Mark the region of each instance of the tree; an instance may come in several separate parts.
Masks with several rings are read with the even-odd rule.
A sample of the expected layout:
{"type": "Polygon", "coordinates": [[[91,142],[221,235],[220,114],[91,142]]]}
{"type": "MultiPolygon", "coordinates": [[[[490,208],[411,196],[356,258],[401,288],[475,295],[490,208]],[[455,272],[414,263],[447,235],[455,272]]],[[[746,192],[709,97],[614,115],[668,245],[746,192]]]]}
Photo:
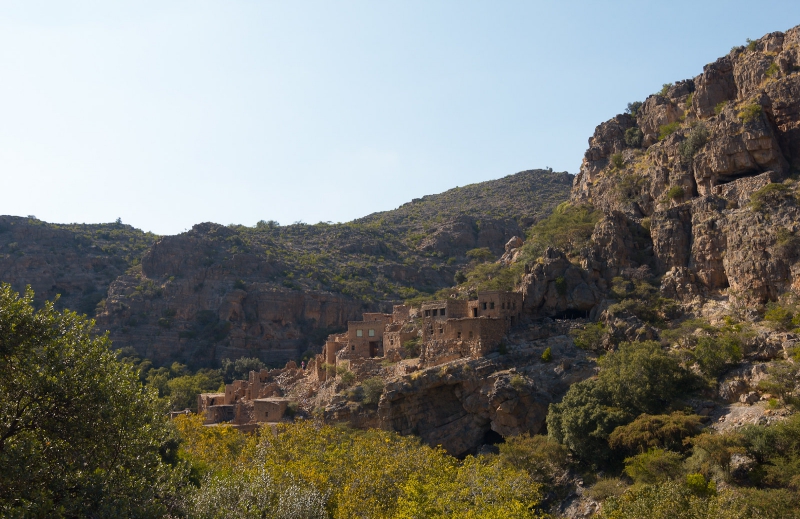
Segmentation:
{"type": "Polygon", "coordinates": [[[153,390],[144,389],[132,365],[119,361],[110,349],[107,337],[93,334],[94,322],[68,310],[59,313],[49,301],[38,311],[33,308],[33,293],[29,287],[21,298],[8,284],[0,284],[0,516],[79,517],[159,516],[178,506],[177,490],[185,481],[185,467],[177,458],[177,446],[162,403],[153,390]]]}

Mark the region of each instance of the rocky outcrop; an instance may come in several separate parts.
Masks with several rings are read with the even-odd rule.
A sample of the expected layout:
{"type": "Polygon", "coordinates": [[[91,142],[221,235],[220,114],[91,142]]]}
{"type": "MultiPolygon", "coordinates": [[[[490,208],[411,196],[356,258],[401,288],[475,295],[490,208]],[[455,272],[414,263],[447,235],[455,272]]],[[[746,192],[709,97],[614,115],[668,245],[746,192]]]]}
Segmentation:
{"type": "MultiPolygon", "coordinates": [[[[516,435],[527,432],[533,434],[543,431],[549,403],[559,400],[571,384],[586,378],[594,373],[593,365],[582,350],[575,348],[569,338],[562,336],[511,347],[507,355],[492,354],[478,360],[456,361],[403,376],[387,384],[378,406],[378,424],[383,428],[406,434],[415,434],[431,445],[440,445],[453,455],[462,455],[472,452],[492,437],[516,435]],[[540,357],[546,347],[551,347],[553,362],[543,362],[540,357]]],[[[326,410],[326,414],[336,413],[336,405],[326,410]]]]}
{"type": "Polygon", "coordinates": [[[562,251],[548,248],[542,257],[542,262],[534,264],[523,278],[521,282],[525,309],[531,316],[556,316],[566,314],[589,317],[589,313],[601,300],[603,295],[588,272],[579,266],[572,264],[562,251]]]}
{"type": "MultiPolygon", "coordinates": [[[[597,127],[570,195],[574,204],[589,203],[607,215],[592,237],[593,249],[583,257],[586,269],[613,275],[629,265],[632,233],[627,232],[621,222],[649,223],[653,266],[662,279],[663,294],[687,302],[723,291],[742,302],[763,303],[790,289],[800,270],[794,237],[797,187],[791,180],[785,186],[773,189],[768,185],[782,182],[800,162],[800,49],[800,26],[783,33],[770,34],[706,66],[701,76],[675,84],[648,98],[636,112],[636,117],[618,116],[597,127]],[[623,127],[638,127],[644,136],[641,149],[621,138],[623,127]],[[751,197],[757,193],[766,201],[751,204],[751,197]],[[611,165],[611,154],[620,154],[611,165]]],[[[638,262],[647,264],[640,253],[638,262]]]]}

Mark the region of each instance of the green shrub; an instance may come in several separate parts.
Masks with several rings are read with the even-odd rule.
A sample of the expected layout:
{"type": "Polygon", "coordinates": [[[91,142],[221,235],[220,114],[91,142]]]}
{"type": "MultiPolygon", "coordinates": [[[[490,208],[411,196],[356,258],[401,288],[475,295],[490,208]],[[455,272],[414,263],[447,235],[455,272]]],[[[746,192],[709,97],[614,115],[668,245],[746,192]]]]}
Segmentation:
{"type": "Polygon", "coordinates": [[[757,103],[752,103],[754,104],[747,105],[740,110],[737,115],[744,124],[748,124],[760,118],[763,111],[761,105],[757,103]]]}
{"type": "Polygon", "coordinates": [[[495,257],[488,247],[483,247],[481,248],[472,249],[466,252],[466,256],[471,259],[482,262],[494,260],[495,257]]]}
{"type": "Polygon", "coordinates": [[[684,104],[684,108],[687,110],[691,109],[693,100],[693,92],[688,95],[686,100],[684,104]]]}
{"type": "Polygon", "coordinates": [[[737,363],[741,361],[742,357],[741,343],[736,336],[724,335],[717,337],[702,337],[698,339],[697,344],[691,353],[691,357],[698,366],[704,375],[715,378],[721,375],[737,363]]]}
{"type": "Polygon", "coordinates": [[[236,289],[246,290],[246,285],[244,281],[240,279],[239,279],[234,282],[233,288],[236,289]]]}
{"type": "Polygon", "coordinates": [[[747,38],[746,41],[746,49],[749,51],[755,51],[757,48],[758,42],[750,39],[751,38],[747,38]]]}
{"type": "Polygon", "coordinates": [[[778,397],[784,405],[791,405],[795,407],[800,407],[800,399],[794,396],[799,369],[798,364],[784,361],[778,361],[770,364],[767,371],[768,375],[765,379],[761,380],[758,385],[759,390],[769,393],[778,397]]]}
{"type": "Polygon", "coordinates": [[[773,324],[780,329],[788,329],[793,321],[793,313],[792,309],[774,302],[771,302],[766,305],[766,310],[764,314],[764,320],[773,324]]]}
{"type": "Polygon", "coordinates": [[[609,437],[609,444],[612,449],[630,453],[643,452],[648,449],[655,448],[665,449],[677,452],[683,451],[686,447],[684,440],[698,434],[702,426],[703,418],[697,415],[688,415],[682,412],[677,411],[667,415],[656,415],[642,414],[629,424],[615,428],[609,437]]]}
{"type": "Polygon", "coordinates": [[[541,256],[547,247],[559,248],[569,253],[580,249],[588,242],[596,224],[601,217],[601,213],[586,205],[574,206],[568,202],[564,202],[557,207],[551,215],[534,225],[529,232],[529,238],[523,247],[523,252],[527,260],[531,260],[541,256]]]}
{"type": "Polygon", "coordinates": [[[670,88],[672,88],[673,84],[674,83],[667,83],[663,84],[661,89],[658,93],[658,95],[662,96],[666,96],[667,95],[670,88]]]}
{"type": "Polygon", "coordinates": [[[517,374],[513,375],[510,380],[510,385],[515,389],[519,391],[525,387],[525,380],[521,375],[517,374]]]}
{"type": "Polygon", "coordinates": [[[634,102],[628,103],[625,112],[631,115],[632,117],[636,118],[643,104],[641,101],[634,102]]]}
{"type": "Polygon", "coordinates": [[[780,69],[780,68],[777,63],[773,61],[770,65],[765,72],[765,73],[767,77],[771,77],[775,76],[779,73],[780,69]]]}
{"type": "Polygon", "coordinates": [[[673,200],[683,198],[684,194],[684,190],[682,186],[672,186],[667,192],[665,196],[666,200],[673,200]]]}
{"type": "Polygon", "coordinates": [[[686,139],[679,144],[679,152],[684,162],[689,162],[694,156],[707,142],[709,135],[705,125],[701,123],[694,126],[689,133],[686,139]]]}
{"type": "Polygon", "coordinates": [[[589,497],[597,501],[604,501],[610,497],[618,497],[624,494],[628,487],[628,485],[622,479],[614,477],[600,477],[597,481],[588,491],[587,493],[589,497]]]}
{"type": "Polygon", "coordinates": [[[643,134],[642,130],[637,127],[626,129],[624,138],[627,145],[634,148],[637,148],[641,146],[643,138],[643,134]]]}
{"type": "Polygon", "coordinates": [[[402,346],[405,352],[408,357],[417,357],[420,353],[420,339],[419,337],[403,342],[402,346]]]}
{"type": "Polygon", "coordinates": [[[644,484],[652,484],[675,479],[681,474],[681,463],[683,460],[681,455],[677,453],[657,448],[652,448],[646,452],[625,459],[625,467],[624,471],[635,483],[644,484]]]}
{"type": "Polygon", "coordinates": [[[543,352],[541,356],[541,360],[544,362],[551,362],[553,357],[552,352],[550,347],[547,347],[543,352]]]}
{"type": "Polygon", "coordinates": [[[606,330],[602,323],[598,322],[594,323],[590,323],[579,329],[574,329],[570,331],[570,334],[573,338],[575,345],[580,348],[583,349],[596,351],[602,349],[602,342],[606,332],[606,330]]]}
{"type": "Polygon", "coordinates": [[[355,374],[350,371],[345,365],[341,365],[336,367],[336,372],[340,379],[343,384],[349,385],[355,381],[355,374]]]}
{"type": "Polygon", "coordinates": [[[659,127],[659,134],[658,139],[662,140],[664,139],[676,131],[681,127],[681,121],[675,121],[675,122],[663,125],[659,127]]]}
{"type": "Polygon", "coordinates": [[[611,165],[615,168],[620,169],[624,167],[624,159],[622,154],[620,153],[616,153],[611,155],[610,159],[611,165]]]}
{"type": "Polygon", "coordinates": [[[164,328],[170,328],[171,326],[171,320],[167,318],[159,318],[157,323],[159,327],[164,328]]]}
{"type": "Polygon", "coordinates": [[[721,114],[723,110],[724,110],[728,103],[728,101],[722,101],[716,105],[714,109],[715,115],[717,115],[721,114]]]}
{"type": "Polygon", "coordinates": [[[750,199],[751,208],[756,211],[763,211],[768,203],[773,202],[777,202],[788,194],[789,188],[785,184],[775,183],[771,183],[751,194],[750,199]]]}
{"type": "Polygon", "coordinates": [[[363,402],[366,404],[377,404],[384,390],[385,385],[384,381],[381,377],[377,376],[366,379],[362,384],[364,395],[363,402]]]}

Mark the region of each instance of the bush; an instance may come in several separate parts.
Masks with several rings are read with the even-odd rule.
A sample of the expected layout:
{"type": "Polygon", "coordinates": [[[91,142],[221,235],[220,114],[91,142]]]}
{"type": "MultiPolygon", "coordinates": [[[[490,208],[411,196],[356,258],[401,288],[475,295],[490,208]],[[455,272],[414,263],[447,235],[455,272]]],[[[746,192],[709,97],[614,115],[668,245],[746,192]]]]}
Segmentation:
{"type": "Polygon", "coordinates": [[[624,167],[624,159],[622,154],[620,153],[616,153],[611,155],[610,159],[611,165],[615,168],[620,169],[624,167]]]}
{"type": "Polygon", "coordinates": [[[672,186],[667,192],[665,196],[666,200],[673,200],[683,198],[684,194],[684,190],[682,186],[672,186]]]}
{"type": "Polygon", "coordinates": [[[744,124],[748,124],[760,118],[762,113],[762,109],[761,105],[757,103],[753,103],[744,107],[739,111],[737,115],[744,124]]]}
{"type": "Polygon", "coordinates": [[[416,338],[403,342],[402,346],[405,352],[408,357],[414,357],[419,356],[420,352],[420,338],[416,338]]]}
{"type": "Polygon", "coordinates": [[[715,378],[719,377],[734,365],[741,361],[742,357],[741,344],[737,337],[729,335],[724,335],[717,337],[702,337],[698,339],[697,344],[691,354],[692,358],[704,375],[715,378]]]}
{"type": "Polygon", "coordinates": [[[659,448],[679,452],[686,448],[684,440],[698,434],[702,426],[702,417],[695,415],[688,415],[682,412],[674,412],[667,415],[656,415],[642,414],[629,424],[616,428],[609,437],[609,445],[614,449],[629,453],[643,452],[648,449],[659,448]]]}
{"type": "Polygon", "coordinates": [[[674,83],[667,83],[663,84],[661,89],[658,93],[658,95],[662,96],[666,96],[667,95],[670,88],[672,88],[673,84],[674,83]]]}
{"type": "Polygon", "coordinates": [[[355,380],[355,374],[350,371],[347,367],[343,366],[338,366],[336,370],[339,377],[341,381],[344,385],[348,385],[352,384],[355,380]]]}
{"type": "Polygon", "coordinates": [[[769,393],[778,397],[784,405],[791,405],[800,408],[800,398],[794,397],[795,389],[797,384],[799,367],[798,364],[784,361],[772,362],[768,368],[768,376],[759,382],[758,386],[759,390],[769,393]]]}
{"type": "Polygon", "coordinates": [[[376,377],[372,377],[366,380],[362,384],[364,395],[363,402],[366,404],[377,404],[380,398],[383,393],[385,384],[383,379],[377,376],[376,377]]]}
{"type": "Polygon", "coordinates": [[[541,356],[541,360],[544,362],[551,362],[553,357],[552,352],[550,347],[547,347],[543,352],[541,356]]]}
{"type": "Polygon", "coordinates": [[[636,118],[643,104],[643,103],[639,101],[628,103],[625,112],[629,114],[633,117],[636,118]]]}
{"type": "Polygon", "coordinates": [[[621,478],[608,477],[610,478],[602,477],[587,491],[589,497],[597,501],[603,501],[610,497],[618,497],[624,494],[628,487],[628,486],[621,478]]]}
{"type": "Polygon", "coordinates": [[[715,115],[717,115],[721,114],[723,110],[724,110],[728,103],[728,101],[722,101],[716,105],[714,109],[715,115]]]}
{"type": "Polygon", "coordinates": [[[681,121],[675,121],[675,122],[663,125],[659,127],[659,134],[658,139],[662,140],[664,139],[676,131],[681,127],[681,121]]]}
{"type": "Polygon", "coordinates": [[[682,456],[677,453],[657,448],[652,448],[646,452],[625,459],[625,467],[624,471],[635,483],[644,484],[652,484],[675,479],[681,474],[681,468],[682,456]]]}
{"type": "Polygon", "coordinates": [[[779,72],[780,71],[780,67],[778,66],[777,62],[773,61],[770,65],[765,72],[766,76],[768,77],[772,77],[776,76],[779,72]]]}
{"type": "Polygon", "coordinates": [[[642,130],[637,127],[633,127],[626,130],[624,138],[627,145],[631,147],[636,148],[640,147],[644,136],[642,130]]]}
{"type": "Polygon", "coordinates": [[[494,260],[494,254],[486,247],[472,249],[466,252],[466,256],[471,259],[482,262],[490,261],[494,260]]]}
{"type": "Polygon", "coordinates": [[[527,259],[534,259],[540,256],[549,247],[562,249],[568,253],[579,250],[588,242],[597,222],[601,218],[601,214],[588,205],[574,206],[568,202],[564,202],[557,207],[551,215],[534,225],[529,232],[529,238],[523,247],[523,251],[527,259]]]}
{"type": "Polygon", "coordinates": [[[596,351],[602,349],[602,342],[607,331],[601,322],[587,324],[581,329],[574,329],[570,331],[570,334],[573,338],[575,345],[582,349],[596,351]]]}
{"type": "Polygon", "coordinates": [[[519,391],[523,389],[526,385],[525,380],[521,375],[516,374],[510,378],[510,384],[515,390],[519,391]]]}
{"type": "Polygon", "coordinates": [[[793,314],[792,309],[774,302],[771,302],[766,305],[766,310],[764,314],[764,320],[773,324],[780,329],[786,329],[791,326],[793,319],[793,314]]]}
{"type": "Polygon", "coordinates": [[[689,133],[686,139],[679,144],[679,152],[684,162],[689,163],[694,156],[707,142],[709,134],[704,124],[701,123],[694,126],[689,133]]]}
{"type": "Polygon", "coordinates": [[[785,184],[777,183],[770,183],[750,195],[750,202],[751,208],[756,211],[763,211],[768,204],[777,202],[786,196],[789,192],[789,188],[785,184]]]}

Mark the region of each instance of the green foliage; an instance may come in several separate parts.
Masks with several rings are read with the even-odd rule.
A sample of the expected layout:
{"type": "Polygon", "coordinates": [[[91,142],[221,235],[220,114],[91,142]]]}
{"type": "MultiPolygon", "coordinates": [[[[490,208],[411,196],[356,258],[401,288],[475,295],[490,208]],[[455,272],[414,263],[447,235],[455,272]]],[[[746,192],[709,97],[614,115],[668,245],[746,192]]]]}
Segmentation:
{"type": "Polygon", "coordinates": [[[662,96],[666,96],[667,95],[670,88],[672,88],[673,84],[674,83],[667,83],[663,84],[661,89],[658,93],[658,95],[662,96]]]}
{"type": "Polygon", "coordinates": [[[611,155],[610,160],[611,165],[615,168],[620,169],[624,168],[624,159],[622,153],[616,153],[611,155]]]}
{"type": "Polygon", "coordinates": [[[602,349],[602,342],[606,334],[605,326],[600,322],[586,324],[582,329],[574,329],[570,331],[570,334],[573,338],[575,345],[580,348],[587,350],[598,351],[602,349]]]}
{"type": "Polygon", "coordinates": [[[737,114],[739,118],[744,124],[748,124],[760,118],[763,110],[760,104],[756,103],[752,103],[743,107],[737,114]]]}
{"type": "Polygon", "coordinates": [[[510,380],[510,384],[515,390],[520,391],[525,387],[526,383],[525,379],[519,374],[515,374],[510,380]]]}
{"type": "Polygon", "coordinates": [[[629,114],[633,117],[636,118],[643,104],[643,103],[639,101],[628,103],[625,112],[629,114]]]}
{"type": "Polygon", "coordinates": [[[556,278],[555,283],[556,290],[559,295],[565,296],[567,292],[567,284],[566,279],[562,276],[556,278]]]}
{"type": "Polygon", "coordinates": [[[770,65],[765,72],[766,76],[769,77],[773,77],[777,75],[780,71],[780,67],[778,66],[777,62],[773,61],[770,65]]]}
{"type": "Polygon", "coordinates": [[[152,390],[144,389],[131,365],[117,360],[105,336],[94,334],[92,322],[70,311],[57,312],[52,303],[45,303],[38,311],[33,308],[33,292],[29,290],[21,297],[3,283],[0,287],[0,514],[4,517],[159,517],[172,510],[177,498],[176,491],[185,484],[184,466],[175,458],[177,445],[172,435],[164,408],[152,390]]]}
{"type": "Polygon", "coordinates": [[[415,357],[419,356],[420,352],[420,344],[421,338],[417,337],[404,342],[402,345],[404,351],[407,357],[415,357]]]}
{"type": "Polygon", "coordinates": [[[517,470],[525,471],[533,481],[542,485],[545,491],[556,490],[559,485],[559,481],[563,482],[566,474],[571,466],[568,456],[568,451],[561,445],[546,436],[524,434],[517,436],[511,436],[499,445],[499,463],[517,470]]]}
{"type": "Polygon", "coordinates": [[[666,200],[672,200],[679,199],[683,198],[684,194],[684,190],[682,186],[672,186],[667,192],[665,196],[666,200]]]}
{"type": "Polygon", "coordinates": [[[647,178],[643,176],[633,173],[635,174],[624,174],[620,175],[616,185],[616,192],[622,201],[634,201],[640,197],[647,184],[647,178]]]}
{"type": "Polygon", "coordinates": [[[601,217],[600,213],[596,211],[590,206],[583,205],[577,206],[564,202],[548,217],[535,224],[529,231],[529,238],[523,247],[523,252],[527,258],[534,259],[542,255],[547,247],[559,248],[568,252],[577,251],[588,242],[595,225],[601,217]]]}
{"type": "Polygon", "coordinates": [[[377,376],[366,379],[362,384],[364,395],[363,402],[366,404],[377,404],[384,390],[384,381],[382,377],[377,376]]]}
{"type": "Polygon", "coordinates": [[[628,424],[641,413],[658,414],[668,408],[670,404],[697,386],[693,377],[674,357],[663,351],[658,343],[650,342],[622,343],[618,351],[610,353],[599,359],[600,371],[598,377],[572,385],[561,402],[557,404],[551,404],[547,418],[548,434],[568,448],[586,463],[600,464],[610,462],[614,457],[608,444],[608,438],[617,427],[628,424]]]}
{"type": "Polygon", "coordinates": [[[728,103],[728,101],[722,101],[716,105],[714,109],[715,115],[718,115],[722,113],[722,112],[726,107],[728,103]]]}
{"type": "Polygon", "coordinates": [[[746,49],[751,52],[757,50],[757,48],[758,42],[747,37],[746,42],[746,49]]]}
{"type": "Polygon", "coordinates": [[[709,135],[706,125],[699,123],[692,128],[686,138],[679,144],[679,153],[684,162],[687,163],[691,161],[694,156],[707,142],[709,135]]]}
{"type": "Polygon", "coordinates": [[[691,352],[690,357],[698,366],[703,374],[710,377],[715,378],[720,376],[737,363],[741,361],[742,355],[741,343],[737,337],[729,335],[724,335],[717,337],[703,337],[699,338],[693,351],[691,352]]]}
{"type": "Polygon", "coordinates": [[[551,362],[553,357],[552,352],[550,347],[547,347],[543,352],[541,356],[541,360],[544,362],[551,362]]]}
{"type": "Polygon", "coordinates": [[[633,127],[626,130],[624,138],[627,145],[631,147],[636,148],[641,147],[642,142],[644,134],[643,134],[642,130],[637,127],[633,127]]]}
{"type": "Polygon", "coordinates": [[[681,468],[682,456],[677,453],[657,448],[651,448],[650,450],[626,459],[624,472],[636,483],[641,484],[651,484],[658,483],[677,478],[681,473],[681,468]]]}
{"type": "Polygon", "coordinates": [[[220,371],[225,383],[231,383],[235,380],[243,380],[248,378],[250,371],[260,371],[266,367],[263,361],[256,357],[240,357],[234,360],[227,358],[223,359],[220,364],[220,371]]]}
{"type": "Polygon", "coordinates": [[[671,123],[663,125],[659,127],[659,134],[658,139],[662,140],[670,135],[680,129],[681,125],[681,121],[676,121],[671,123]]]}
{"type": "Polygon", "coordinates": [[[609,306],[608,311],[613,316],[624,315],[627,311],[645,322],[660,326],[665,319],[673,317],[678,311],[676,303],[672,300],[662,297],[658,288],[648,281],[643,279],[630,280],[620,277],[616,277],[612,279],[611,296],[619,302],[609,306]]]}
{"type": "Polygon", "coordinates": [[[693,94],[695,93],[691,92],[687,97],[684,104],[684,109],[687,110],[691,109],[693,101],[693,94]]]}
{"type": "Polygon", "coordinates": [[[276,435],[269,429],[263,430],[251,440],[237,443],[234,437],[215,438],[196,421],[181,419],[178,424],[184,437],[183,452],[195,465],[207,467],[198,490],[190,496],[190,515],[200,517],[220,517],[223,513],[237,517],[409,518],[432,517],[503,518],[514,519],[541,517],[535,510],[541,499],[541,488],[525,470],[516,468],[501,456],[475,458],[470,456],[461,461],[447,455],[442,450],[423,446],[417,438],[377,430],[357,431],[342,427],[318,426],[306,421],[278,426],[276,435]],[[220,457],[212,446],[216,442],[230,447],[231,455],[220,457]]]}
{"type": "Polygon", "coordinates": [[[702,426],[702,417],[695,415],[688,415],[679,411],[664,415],[656,415],[642,414],[629,424],[615,428],[609,437],[609,444],[612,449],[632,454],[644,452],[649,449],[657,448],[680,452],[686,448],[684,440],[698,434],[702,426]]]}
{"type": "Polygon", "coordinates": [[[348,385],[352,384],[355,380],[355,374],[350,371],[346,366],[337,366],[337,374],[341,381],[344,385],[348,385]]]}
{"type": "Polygon", "coordinates": [[[481,262],[491,261],[494,260],[494,254],[486,247],[468,250],[466,253],[466,256],[471,259],[481,262]]]}
{"type": "Polygon", "coordinates": [[[628,487],[628,485],[622,479],[613,477],[601,477],[596,482],[588,491],[588,496],[597,501],[604,501],[610,497],[618,497],[624,494],[628,487]]]}
{"type": "Polygon", "coordinates": [[[759,382],[758,387],[760,390],[771,394],[777,396],[784,405],[790,405],[800,410],[800,398],[794,396],[797,385],[799,368],[797,362],[777,361],[770,364],[768,368],[768,376],[759,382]]]}
{"type": "Polygon", "coordinates": [[[786,198],[790,190],[785,184],[777,183],[770,183],[750,195],[750,205],[753,210],[761,212],[769,205],[773,205],[786,198]]]}

